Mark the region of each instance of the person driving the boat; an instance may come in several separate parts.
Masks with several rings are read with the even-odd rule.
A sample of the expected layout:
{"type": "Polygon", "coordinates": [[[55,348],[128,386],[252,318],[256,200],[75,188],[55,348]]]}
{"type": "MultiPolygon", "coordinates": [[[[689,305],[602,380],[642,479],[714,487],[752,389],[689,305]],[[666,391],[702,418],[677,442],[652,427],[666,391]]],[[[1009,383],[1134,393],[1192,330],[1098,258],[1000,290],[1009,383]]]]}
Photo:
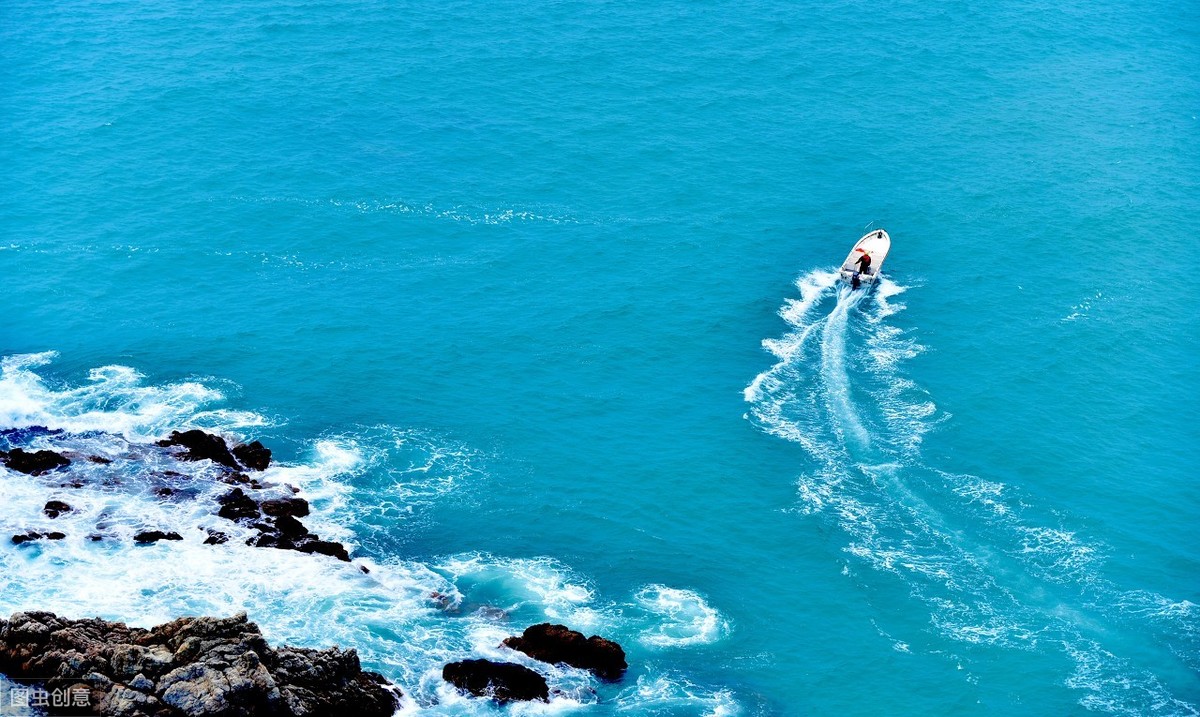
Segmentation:
{"type": "Polygon", "coordinates": [[[866,250],[858,249],[863,253],[854,264],[860,268],[861,273],[865,274],[869,274],[872,260],[870,254],[865,251],[866,250]]]}

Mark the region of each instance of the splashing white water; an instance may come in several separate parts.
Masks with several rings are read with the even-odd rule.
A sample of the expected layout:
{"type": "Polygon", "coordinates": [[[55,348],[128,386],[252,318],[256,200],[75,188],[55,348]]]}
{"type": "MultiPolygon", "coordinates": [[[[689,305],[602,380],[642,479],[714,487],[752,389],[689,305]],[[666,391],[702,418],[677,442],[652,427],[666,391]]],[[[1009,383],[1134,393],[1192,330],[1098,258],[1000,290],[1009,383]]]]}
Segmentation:
{"type": "MultiPolygon", "coordinates": [[[[999,483],[925,467],[920,452],[923,435],[949,416],[941,415],[926,393],[900,373],[905,363],[924,349],[889,320],[906,307],[895,300],[906,288],[883,278],[872,295],[838,290],[833,271],[814,270],[796,280],[802,298],[785,302],[779,313],[790,327],[784,338],[764,340],[763,345],[778,361],[747,385],[744,395],[751,408],[748,416],[767,432],[803,446],[813,463],[797,481],[802,514],[828,516],[847,538],[846,554],[875,571],[901,580],[911,595],[927,605],[934,634],[957,642],[1023,650],[1057,647],[1075,663],[1076,673],[1062,677],[1063,684],[1085,691],[1081,705],[1119,714],[1197,714],[1195,707],[1173,696],[1161,681],[1102,647],[1105,614],[1117,609],[1126,617],[1140,617],[1163,640],[1184,646],[1173,650],[1194,656],[1200,647],[1193,613],[1184,602],[1120,590],[1102,577],[1102,551],[1063,526],[1046,526],[1024,517],[1023,502],[999,483]],[[1162,610],[1161,605],[1182,606],[1179,610],[1162,610]],[[968,527],[986,525],[987,533],[968,527]]],[[[905,639],[905,650],[911,650],[915,640],[905,639]]]]}
{"type": "MultiPolygon", "coordinates": [[[[636,714],[653,713],[657,698],[643,700],[620,686],[601,684],[586,671],[534,662],[500,643],[535,622],[553,621],[612,637],[636,650],[644,631],[672,634],[681,618],[652,604],[601,602],[589,581],[549,558],[506,558],[480,552],[420,562],[377,550],[348,563],[329,557],[245,545],[251,529],[216,516],[217,497],[230,489],[212,462],[178,462],[152,442],[174,430],[199,426],[234,440],[247,440],[244,431],[271,423],[259,415],[220,408],[223,394],[196,381],[153,385],[132,369],[114,366],[93,370],[82,386],[52,384],[35,372],[53,359],[53,353],[10,357],[0,360],[0,429],[46,428],[0,432],[0,447],[53,448],[72,459],[71,469],[32,477],[0,467],[0,535],[54,530],[66,538],[0,546],[0,615],[22,610],[48,610],[72,617],[99,616],[146,627],[185,615],[230,615],[245,609],[272,643],[324,647],[335,644],[357,648],[366,667],[380,671],[405,691],[405,715],[548,714],[600,709],[611,698],[636,714]],[[473,656],[521,662],[547,676],[553,694],[549,704],[498,706],[461,695],[440,678],[445,663],[473,656]],[[136,545],[132,536],[145,529],[180,533],[182,540],[136,545]],[[41,509],[49,499],[67,501],[72,511],[51,519],[41,509]],[[224,544],[205,545],[210,529],[229,536],[224,544]]],[[[294,486],[313,508],[304,525],[325,538],[341,541],[353,552],[362,540],[393,529],[411,512],[400,511],[439,497],[480,473],[470,450],[421,432],[375,426],[350,434],[316,438],[295,462],[277,462],[254,476],[264,484],[263,496],[291,497],[294,486]],[[377,510],[358,515],[364,489],[377,510]]],[[[696,687],[693,710],[706,709],[719,691],[696,687]]],[[[698,599],[693,608],[721,623],[720,614],[698,599]]],[[[657,681],[665,672],[642,666],[637,676],[657,681]]]]}

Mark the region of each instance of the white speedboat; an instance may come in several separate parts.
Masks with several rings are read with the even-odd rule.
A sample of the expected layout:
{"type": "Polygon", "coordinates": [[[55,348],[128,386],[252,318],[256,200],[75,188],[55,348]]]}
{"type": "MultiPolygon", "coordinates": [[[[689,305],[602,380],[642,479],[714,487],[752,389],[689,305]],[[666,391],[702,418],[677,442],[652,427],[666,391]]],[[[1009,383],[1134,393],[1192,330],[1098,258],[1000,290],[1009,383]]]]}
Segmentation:
{"type": "Polygon", "coordinates": [[[840,270],[841,279],[853,288],[857,288],[865,284],[869,288],[875,284],[879,277],[881,268],[890,248],[890,236],[882,228],[871,232],[859,239],[843,263],[840,270]],[[869,265],[864,268],[862,258],[865,253],[870,259],[869,265]]]}

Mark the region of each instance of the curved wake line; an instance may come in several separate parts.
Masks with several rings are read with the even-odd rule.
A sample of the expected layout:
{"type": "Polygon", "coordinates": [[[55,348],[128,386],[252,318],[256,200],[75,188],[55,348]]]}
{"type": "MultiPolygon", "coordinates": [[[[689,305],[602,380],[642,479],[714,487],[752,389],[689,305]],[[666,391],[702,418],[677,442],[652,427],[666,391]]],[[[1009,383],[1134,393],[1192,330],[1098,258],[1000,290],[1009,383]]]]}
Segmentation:
{"type": "Polygon", "coordinates": [[[906,289],[884,278],[873,293],[837,291],[836,272],[814,269],[795,281],[802,298],[786,300],[778,313],[790,326],[784,337],[762,342],[778,361],[748,384],[743,395],[751,407],[748,417],[766,432],[801,445],[813,460],[812,468],[797,480],[801,512],[831,519],[847,538],[846,553],[875,572],[893,576],[928,607],[934,632],[953,641],[1025,650],[1056,648],[1072,660],[1075,669],[1061,683],[1086,692],[1079,704],[1115,714],[1198,715],[1196,707],[1173,696],[1157,676],[1102,646],[1120,626],[1105,621],[1115,610],[1126,620],[1137,620],[1149,635],[1134,635],[1140,642],[1163,643],[1194,672],[1200,659],[1200,634],[1193,605],[1138,591],[1123,591],[1102,577],[1100,550],[1081,541],[1071,530],[1038,524],[1023,517],[1023,503],[1001,484],[924,466],[920,451],[923,435],[944,419],[926,393],[899,372],[904,362],[924,349],[888,319],[905,308],[893,300],[906,289]]]}

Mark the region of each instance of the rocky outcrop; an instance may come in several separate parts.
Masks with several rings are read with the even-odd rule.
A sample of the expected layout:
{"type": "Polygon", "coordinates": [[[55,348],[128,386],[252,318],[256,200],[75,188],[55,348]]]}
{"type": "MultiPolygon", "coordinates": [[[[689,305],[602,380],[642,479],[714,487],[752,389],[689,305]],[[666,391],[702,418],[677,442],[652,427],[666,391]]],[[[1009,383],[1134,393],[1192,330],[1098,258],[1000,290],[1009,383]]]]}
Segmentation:
{"type": "Polygon", "coordinates": [[[221,506],[218,515],[229,520],[246,524],[260,532],[247,540],[247,544],[258,547],[267,547],[330,556],[346,562],[350,561],[349,552],[341,543],[321,539],[319,535],[310,532],[296,517],[309,515],[309,505],[306,500],[298,498],[277,499],[267,500],[260,503],[239,488],[234,489],[217,499],[221,506]]]}
{"type": "Polygon", "coordinates": [[[62,514],[72,512],[71,506],[63,501],[51,500],[45,504],[43,511],[49,518],[53,519],[62,514]]]}
{"type": "Polygon", "coordinates": [[[233,490],[223,495],[217,499],[221,507],[218,512],[219,516],[232,521],[251,520],[258,519],[261,515],[257,501],[251,498],[240,488],[234,488],[233,490]]]}
{"type": "MultiPolygon", "coordinates": [[[[258,441],[229,447],[224,438],[199,430],[171,431],[170,437],[157,442],[157,446],[169,449],[175,459],[191,461],[210,461],[223,468],[214,479],[236,486],[217,499],[219,516],[257,531],[244,541],[250,546],[291,550],[351,561],[348,549],[341,543],[324,539],[309,530],[298,520],[311,514],[308,500],[294,496],[280,497],[280,485],[257,481],[242,471],[263,471],[270,465],[271,451],[258,441]]],[[[35,475],[71,465],[69,458],[51,450],[28,451],[18,446],[6,451],[0,449],[0,460],[15,470],[35,475]]],[[[151,474],[156,482],[148,488],[162,500],[180,500],[196,493],[187,487],[189,475],[169,470],[155,470],[151,474]]],[[[64,432],[34,426],[25,428],[0,430],[0,447],[9,447],[20,441],[47,440],[64,432]]],[[[151,530],[137,534],[135,541],[140,544],[183,539],[178,532],[151,530]]],[[[73,511],[72,506],[60,500],[49,500],[42,512],[52,520],[73,511]]],[[[67,472],[67,481],[58,486],[80,488],[96,478],[86,472],[67,472]]],[[[63,534],[31,531],[12,536],[16,544],[47,538],[58,540],[63,534]]],[[[219,544],[229,541],[229,534],[210,530],[204,544],[219,544]]],[[[111,463],[108,458],[92,457],[89,461],[103,465],[111,463]]],[[[102,540],[105,536],[98,532],[88,536],[94,540],[102,540]]],[[[295,486],[286,486],[293,494],[300,492],[295,486]]]]}
{"type": "Polygon", "coordinates": [[[15,544],[20,544],[39,540],[44,538],[50,540],[61,540],[67,536],[63,533],[57,531],[43,533],[35,531],[27,531],[26,533],[13,535],[11,540],[15,544]]]}
{"type": "Polygon", "coordinates": [[[513,701],[549,700],[549,685],[543,676],[524,666],[512,663],[504,663],[481,659],[469,659],[447,664],[443,669],[443,679],[460,689],[473,695],[491,697],[502,703],[513,701]]]}
{"type": "Polygon", "coordinates": [[[240,470],[241,466],[229,449],[224,439],[218,436],[194,429],[182,432],[174,430],[168,438],[157,442],[160,447],[182,446],[187,449],[183,452],[178,454],[179,459],[192,461],[209,460],[235,470],[240,470]]]}
{"type": "Polygon", "coordinates": [[[40,475],[56,469],[70,465],[71,461],[61,454],[48,450],[41,450],[29,452],[21,448],[14,448],[8,452],[0,451],[0,461],[12,470],[31,475],[40,475]]]}
{"type": "Polygon", "coordinates": [[[349,553],[341,543],[321,539],[319,535],[312,533],[295,518],[284,514],[272,520],[257,523],[253,526],[261,531],[259,535],[249,540],[248,544],[253,546],[292,550],[305,553],[327,555],[346,562],[350,561],[349,553]]]}
{"type": "Polygon", "coordinates": [[[255,471],[262,471],[269,467],[272,452],[257,440],[247,444],[238,444],[230,448],[222,437],[194,429],[186,431],[173,431],[168,438],[156,442],[161,447],[181,446],[187,450],[177,455],[180,459],[192,461],[208,460],[236,471],[247,469],[255,471]]]}
{"type": "Polygon", "coordinates": [[[589,670],[604,680],[614,681],[620,679],[628,667],[624,651],[617,643],[598,636],[585,638],[583,634],[558,624],[543,623],[527,628],[522,635],[506,638],[502,644],[538,660],[552,664],[564,663],[577,668],[589,670]]]}
{"type": "Polygon", "coordinates": [[[232,453],[242,465],[249,469],[257,471],[263,471],[269,466],[271,458],[271,451],[258,441],[247,444],[237,445],[232,449],[232,453]]]}
{"type": "Polygon", "coordinates": [[[160,540],[177,541],[183,540],[179,533],[173,531],[169,532],[165,532],[157,530],[145,531],[137,533],[134,537],[135,543],[144,544],[154,543],[160,540]]]}
{"type": "Polygon", "coordinates": [[[378,674],[362,670],[355,650],[269,647],[257,626],[243,613],[231,618],[183,618],[146,630],[97,619],[70,620],[45,612],[15,613],[10,620],[0,620],[0,672],[10,677],[43,681],[46,689],[86,694],[89,713],[117,717],[337,717],[344,715],[390,717],[397,707],[399,691],[378,674]]]}

